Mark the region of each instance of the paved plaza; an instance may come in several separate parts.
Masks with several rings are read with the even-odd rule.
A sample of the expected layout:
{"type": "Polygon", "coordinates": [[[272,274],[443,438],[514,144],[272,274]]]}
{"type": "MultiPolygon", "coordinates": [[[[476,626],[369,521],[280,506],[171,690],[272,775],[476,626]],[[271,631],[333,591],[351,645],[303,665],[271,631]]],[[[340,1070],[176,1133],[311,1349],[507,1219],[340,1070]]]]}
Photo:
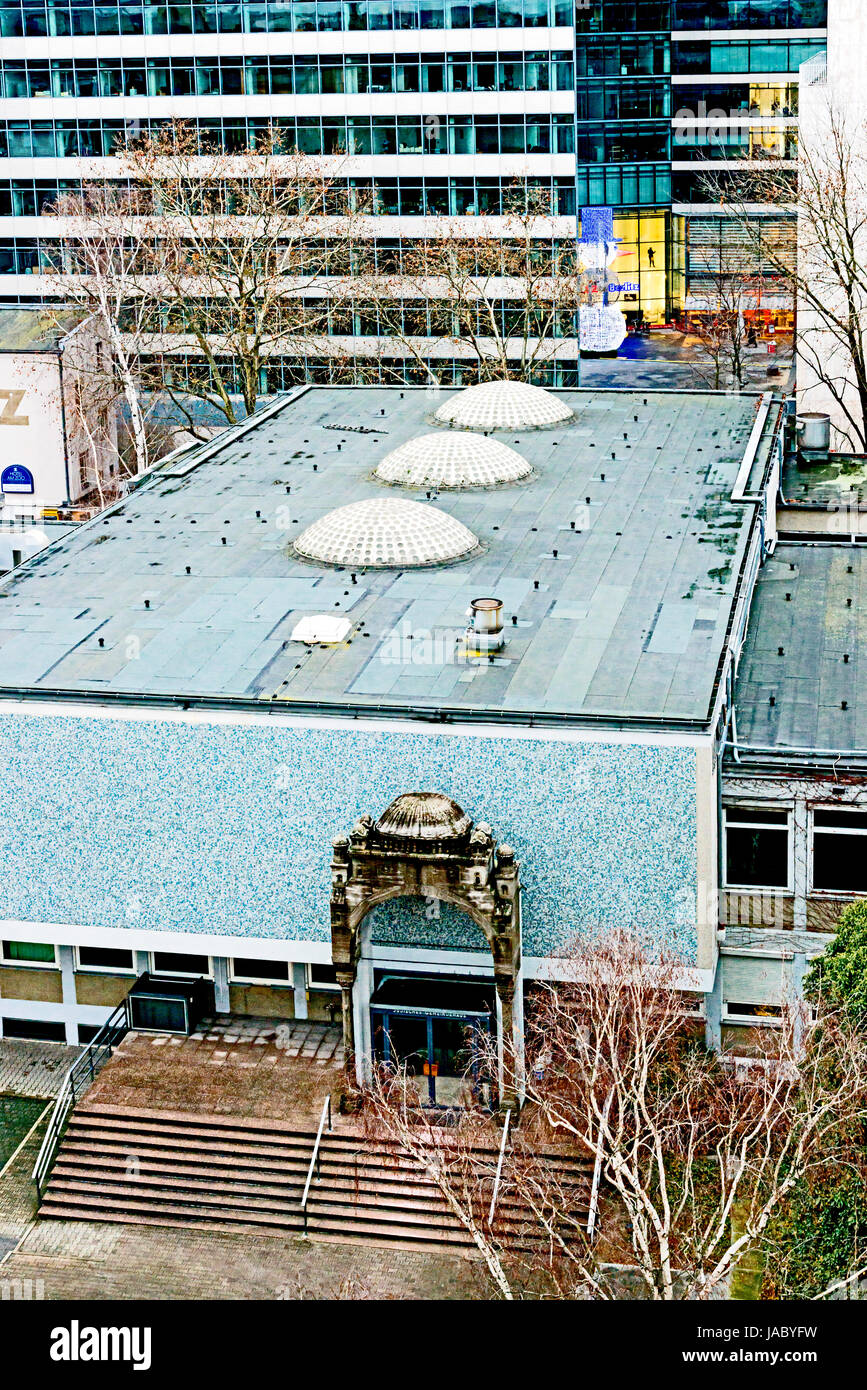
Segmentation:
{"type": "Polygon", "coordinates": [[[138,1109],[185,1111],[280,1119],[295,1117],[316,1123],[325,1095],[336,1087],[342,1063],[340,1028],[323,1023],[234,1016],[219,1016],[206,1020],[191,1036],[129,1033],[87,1093],[88,1104],[106,1103],[138,1109]]]}
{"type": "Polygon", "coordinates": [[[104,1223],[43,1221],[29,1227],[18,1249],[0,1261],[0,1292],[34,1289],[45,1299],[197,1299],[372,1299],[427,1300],[489,1298],[483,1267],[473,1259],[409,1250],[340,1243],[104,1223]]]}
{"type": "Polygon", "coordinates": [[[0,1042],[0,1093],[49,1099],[56,1097],[65,1074],[81,1051],[79,1047],[69,1047],[55,1043],[3,1038],[0,1042]]]}

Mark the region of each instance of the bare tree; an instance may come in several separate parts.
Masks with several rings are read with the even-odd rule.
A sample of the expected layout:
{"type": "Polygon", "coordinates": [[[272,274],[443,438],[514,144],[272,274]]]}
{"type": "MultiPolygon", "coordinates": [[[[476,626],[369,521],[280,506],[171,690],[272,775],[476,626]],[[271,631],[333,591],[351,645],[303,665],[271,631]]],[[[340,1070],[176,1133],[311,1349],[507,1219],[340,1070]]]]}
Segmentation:
{"type": "Polygon", "coordinates": [[[583,284],[574,245],[559,239],[544,193],[522,180],[506,191],[503,215],[431,221],[428,234],[403,248],[400,269],[391,275],[369,271],[359,282],[357,293],[377,314],[381,333],[392,348],[396,342],[424,371],[429,381],[436,381],[436,357],[445,344],[473,365],[481,380],[512,378],[528,380],[541,365],[555,359],[560,337],[577,337],[576,322],[583,284]]]}
{"type": "Polygon", "coordinates": [[[174,122],[129,148],[125,163],[151,210],[148,220],[149,244],[158,251],[157,262],[139,288],[157,298],[161,306],[162,334],[151,339],[150,352],[184,368],[178,384],[165,383],[176,401],[190,395],[210,404],[229,424],[238,421],[237,394],[242,400],[241,417],[253,411],[265,390],[268,361],[277,353],[305,354],[327,333],[327,310],[350,292],[353,242],[361,213],[352,210],[338,171],[284,146],[279,132],[270,128],[255,146],[237,154],[202,144],[196,131],[182,122],[174,122]]]}
{"type": "MultiPolygon", "coordinates": [[[[148,408],[144,400],[140,358],[154,323],[154,300],[140,288],[146,266],[151,274],[158,251],[151,243],[140,195],[120,184],[106,183],[85,185],[80,193],[63,193],[48,211],[57,221],[57,261],[53,272],[46,280],[46,291],[66,305],[77,304],[94,319],[106,353],[87,368],[88,381],[81,380],[82,404],[90,411],[93,397],[99,397],[99,409],[109,408],[114,415],[117,402],[122,401],[127,414],[134,455],[134,472],[142,473],[149,464],[148,408]]],[[[92,430],[92,419],[81,417],[81,429],[92,430]]]]}
{"type": "MultiPolygon", "coordinates": [[[[629,1255],[652,1299],[709,1298],[764,1238],[772,1215],[812,1165],[829,1163],[843,1126],[867,1116],[867,1046],[842,1014],[827,1012],[810,1028],[803,1007],[785,1007],[778,1028],[758,1034],[750,1059],[716,1058],[688,1034],[680,988],[681,968],[675,960],[654,958],[630,936],[615,932],[572,957],[572,982],[544,987],[531,1024],[526,1098],[554,1130],[594,1157],[607,1188],[626,1215],[629,1255]]],[[[614,1259],[621,1228],[609,1220],[608,1259],[614,1259]]],[[[597,1265],[596,1293],[611,1285],[597,1265]]]]}
{"type": "Polygon", "coordinates": [[[802,117],[797,178],[782,163],[747,169],[725,183],[711,175],[706,181],[711,198],[724,204],[770,270],[792,281],[798,305],[798,357],[800,366],[835,404],[840,434],[854,451],[867,452],[867,153],[867,127],[857,125],[829,99],[809,127],[802,117]],[[769,233],[768,209],[798,214],[798,245],[795,259],[791,239],[780,230],[769,233]]]}
{"type": "MultiPolygon", "coordinates": [[[[488,1225],[483,1210],[491,1192],[491,1164],[474,1159],[487,1123],[464,1112],[447,1145],[433,1146],[404,1080],[374,1083],[368,1096],[380,1126],[432,1177],[475,1242],[502,1297],[520,1297],[526,1290],[556,1298],[609,1299],[637,1296],[663,1301],[717,1297],[732,1275],[768,1238],[771,1218],[805,1174],[833,1160],[844,1127],[867,1117],[867,1045],[843,1016],[827,1012],[810,1028],[801,1010],[786,1010],[778,1028],[764,1031],[749,1058],[719,1058],[708,1052],[686,1016],[682,966],[675,960],[653,957],[629,935],[615,932],[557,962],[562,981],[537,985],[528,1015],[525,1106],[501,1175],[501,1199],[511,1203],[509,1221],[488,1225]],[[599,1185],[597,1197],[587,1193],[590,1169],[599,1185]]],[[[496,1067],[494,1042],[483,1066],[496,1067]]]]}

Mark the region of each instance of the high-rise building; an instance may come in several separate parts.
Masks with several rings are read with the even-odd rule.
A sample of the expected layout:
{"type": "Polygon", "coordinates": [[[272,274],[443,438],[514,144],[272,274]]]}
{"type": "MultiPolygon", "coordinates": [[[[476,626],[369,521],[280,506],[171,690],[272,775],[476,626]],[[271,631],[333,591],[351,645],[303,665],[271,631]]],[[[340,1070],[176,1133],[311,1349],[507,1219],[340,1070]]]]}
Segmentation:
{"type": "MultiPolygon", "coordinates": [[[[505,188],[517,177],[529,177],[550,195],[552,238],[573,239],[581,206],[612,206],[619,252],[611,267],[611,296],[625,312],[658,324],[688,309],[726,235],[726,225],[703,191],[703,176],[741,159],[794,161],[797,150],[797,68],[825,47],[826,0],[480,0],[215,0],[169,5],[130,0],[0,0],[0,297],[17,302],[38,299],[52,235],[42,211],[59,193],[89,178],[118,176],[112,154],[125,139],[172,117],[184,117],[230,148],[244,148],[270,121],[285,129],[287,142],[323,157],[344,155],[350,185],[371,193],[381,219],[376,238],[384,253],[425,232],[425,217],[500,213],[505,188]]],[[[571,385],[576,374],[577,345],[566,324],[550,383],[571,385]]],[[[318,366],[314,360],[274,362],[273,385],[278,387],[318,366]]],[[[360,310],[355,332],[375,336],[378,324],[360,310]]]]}

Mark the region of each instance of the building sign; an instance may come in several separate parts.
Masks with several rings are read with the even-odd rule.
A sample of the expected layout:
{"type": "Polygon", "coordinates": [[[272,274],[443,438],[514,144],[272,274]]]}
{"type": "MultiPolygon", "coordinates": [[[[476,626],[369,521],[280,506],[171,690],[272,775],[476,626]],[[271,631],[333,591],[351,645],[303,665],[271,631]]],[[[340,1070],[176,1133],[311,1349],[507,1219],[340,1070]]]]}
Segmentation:
{"type": "Polygon", "coordinates": [[[626,337],[626,320],[622,312],[614,306],[604,304],[581,306],[579,313],[580,335],[580,348],[582,352],[592,352],[603,353],[616,352],[626,337]]]}
{"type": "Polygon", "coordinates": [[[613,208],[604,206],[594,206],[581,208],[581,235],[577,242],[579,267],[584,271],[599,270],[603,271],[617,258],[618,252],[617,240],[614,235],[613,216],[613,208]]]}
{"type": "Polygon", "coordinates": [[[3,493],[34,494],[34,482],[33,475],[29,469],[18,463],[5,467],[0,475],[0,489],[3,493]]]}

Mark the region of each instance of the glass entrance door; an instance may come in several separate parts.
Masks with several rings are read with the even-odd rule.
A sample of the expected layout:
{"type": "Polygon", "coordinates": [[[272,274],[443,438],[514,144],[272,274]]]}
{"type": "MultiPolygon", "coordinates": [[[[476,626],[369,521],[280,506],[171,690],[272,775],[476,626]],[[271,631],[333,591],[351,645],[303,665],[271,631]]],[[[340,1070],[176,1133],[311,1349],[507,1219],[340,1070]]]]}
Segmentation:
{"type": "Polygon", "coordinates": [[[408,1075],[417,1079],[421,1104],[450,1107],[469,1103],[478,1087],[475,1040],[479,1030],[489,1030],[493,1009],[493,988],[488,982],[393,975],[389,973],[380,978],[371,1000],[371,1022],[376,1056],[387,1064],[405,1067],[408,1075]]]}
{"type": "Polygon", "coordinates": [[[418,1079],[421,1103],[448,1107],[468,1103],[476,1086],[474,1035],[480,1025],[477,1019],[389,1013],[373,1010],[373,1030],[376,1053],[384,1061],[406,1069],[407,1075],[418,1079]]]}
{"type": "Polygon", "coordinates": [[[467,1092],[472,1090],[472,1077],[467,1075],[472,1063],[472,1021],[468,1019],[442,1018],[432,1018],[430,1060],[433,1082],[434,1102],[439,1105],[450,1106],[462,1104],[468,1099],[467,1092]]]}

